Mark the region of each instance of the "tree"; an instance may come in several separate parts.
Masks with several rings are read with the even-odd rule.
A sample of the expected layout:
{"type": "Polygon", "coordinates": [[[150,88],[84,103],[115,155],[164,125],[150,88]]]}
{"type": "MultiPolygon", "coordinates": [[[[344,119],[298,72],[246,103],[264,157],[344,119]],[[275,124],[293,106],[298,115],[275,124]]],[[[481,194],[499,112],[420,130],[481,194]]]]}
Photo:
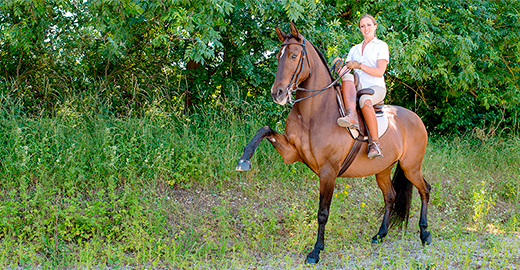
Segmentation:
{"type": "Polygon", "coordinates": [[[518,0],[489,1],[397,0],[374,1],[236,0],[154,0],[150,1],[134,0],[54,0],[22,1],[7,0],[0,3],[0,87],[10,96],[16,95],[22,101],[25,113],[33,114],[54,110],[66,95],[94,96],[115,115],[122,115],[141,111],[154,102],[167,103],[185,101],[174,110],[182,110],[194,104],[215,104],[221,99],[242,100],[265,100],[276,69],[275,53],[280,49],[274,31],[275,25],[286,29],[288,21],[294,21],[305,36],[322,50],[329,61],[348,52],[349,48],[363,39],[356,25],[358,18],[365,13],[373,14],[378,21],[378,36],[389,44],[391,57],[386,76],[388,88],[387,102],[416,110],[431,129],[465,131],[474,127],[488,128],[491,133],[499,125],[516,124],[513,129],[519,130],[515,107],[519,105],[520,35],[518,0]]]}
{"type": "Polygon", "coordinates": [[[445,130],[452,130],[464,132],[475,126],[496,125],[500,122],[501,114],[519,105],[520,97],[518,74],[520,50],[518,46],[520,34],[519,14],[512,1],[387,1],[384,6],[385,12],[380,13],[385,26],[385,37],[390,45],[394,59],[390,66],[389,77],[394,95],[399,100],[405,99],[405,105],[416,110],[427,119],[430,126],[445,130]]]}

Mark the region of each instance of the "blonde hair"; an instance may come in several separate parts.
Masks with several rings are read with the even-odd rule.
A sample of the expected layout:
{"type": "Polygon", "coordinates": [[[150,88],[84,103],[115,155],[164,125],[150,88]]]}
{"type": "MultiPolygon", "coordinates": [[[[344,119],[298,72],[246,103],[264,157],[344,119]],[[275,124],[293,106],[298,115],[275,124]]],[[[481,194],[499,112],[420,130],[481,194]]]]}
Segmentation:
{"type": "Polygon", "coordinates": [[[368,14],[365,14],[359,19],[358,23],[358,27],[361,25],[359,25],[361,20],[365,18],[370,18],[374,24],[375,25],[377,25],[377,23],[375,19],[372,15],[368,14]]]}

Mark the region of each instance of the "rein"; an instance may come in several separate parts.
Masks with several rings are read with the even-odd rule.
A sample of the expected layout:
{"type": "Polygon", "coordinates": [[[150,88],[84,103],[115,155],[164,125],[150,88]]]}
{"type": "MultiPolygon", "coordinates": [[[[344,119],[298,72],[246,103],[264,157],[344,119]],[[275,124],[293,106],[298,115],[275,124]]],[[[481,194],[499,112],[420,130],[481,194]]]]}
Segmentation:
{"type": "MultiPolygon", "coordinates": [[[[323,88],[317,89],[312,89],[312,90],[301,87],[299,87],[297,83],[303,68],[304,63],[306,59],[310,70],[312,70],[310,67],[310,63],[307,54],[306,41],[305,37],[302,37],[302,43],[285,43],[280,46],[294,45],[298,45],[302,46],[302,53],[299,58],[298,67],[292,76],[287,90],[291,96],[295,91],[314,92],[318,92],[308,96],[293,101],[290,99],[291,105],[317,95],[332,87],[336,85],[339,80],[342,76],[350,71],[350,68],[341,74],[335,79],[331,76],[333,80],[330,84],[323,88]]],[[[324,59],[320,57],[327,68],[328,66],[324,59]]],[[[311,73],[310,71],[309,77],[311,73]]]]}

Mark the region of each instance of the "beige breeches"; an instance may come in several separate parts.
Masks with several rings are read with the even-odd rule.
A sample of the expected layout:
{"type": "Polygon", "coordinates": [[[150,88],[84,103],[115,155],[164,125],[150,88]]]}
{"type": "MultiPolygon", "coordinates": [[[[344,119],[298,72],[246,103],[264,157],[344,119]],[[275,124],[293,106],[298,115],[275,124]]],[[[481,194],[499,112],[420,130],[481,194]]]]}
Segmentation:
{"type": "MultiPolygon", "coordinates": [[[[374,94],[372,95],[362,95],[359,99],[359,104],[360,108],[363,108],[366,101],[367,100],[371,100],[372,104],[376,104],[384,100],[384,99],[386,95],[386,88],[378,86],[373,86],[363,87],[359,84],[355,86],[358,91],[364,88],[370,88],[374,90],[374,94]]],[[[346,74],[342,77],[343,81],[350,81],[354,82],[354,78],[353,74],[347,73],[349,74],[346,74]]]]}

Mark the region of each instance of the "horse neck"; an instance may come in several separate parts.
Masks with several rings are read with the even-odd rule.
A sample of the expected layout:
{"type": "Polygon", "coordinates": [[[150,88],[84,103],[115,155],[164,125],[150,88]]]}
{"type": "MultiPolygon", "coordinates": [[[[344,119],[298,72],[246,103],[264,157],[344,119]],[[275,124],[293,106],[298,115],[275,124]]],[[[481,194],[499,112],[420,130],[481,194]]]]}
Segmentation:
{"type": "MultiPolygon", "coordinates": [[[[331,88],[326,90],[321,93],[301,101],[296,104],[301,115],[310,118],[332,111],[338,112],[338,107],[335,94],[337,94],[332,86],[331,88]]],[[[331,84],[332,80],[329,73],[328,68],[323,62],[313,46],[309,41],[309,45],[307,49],[309,61],[311,68],[311,72],[309,76],[300,86],[300,87],[311,90],[324,88],[331,84]]],[[[299,91],[296,98],[301,98],[313,95],[318,92],[309,92],[299,91]]]]}

